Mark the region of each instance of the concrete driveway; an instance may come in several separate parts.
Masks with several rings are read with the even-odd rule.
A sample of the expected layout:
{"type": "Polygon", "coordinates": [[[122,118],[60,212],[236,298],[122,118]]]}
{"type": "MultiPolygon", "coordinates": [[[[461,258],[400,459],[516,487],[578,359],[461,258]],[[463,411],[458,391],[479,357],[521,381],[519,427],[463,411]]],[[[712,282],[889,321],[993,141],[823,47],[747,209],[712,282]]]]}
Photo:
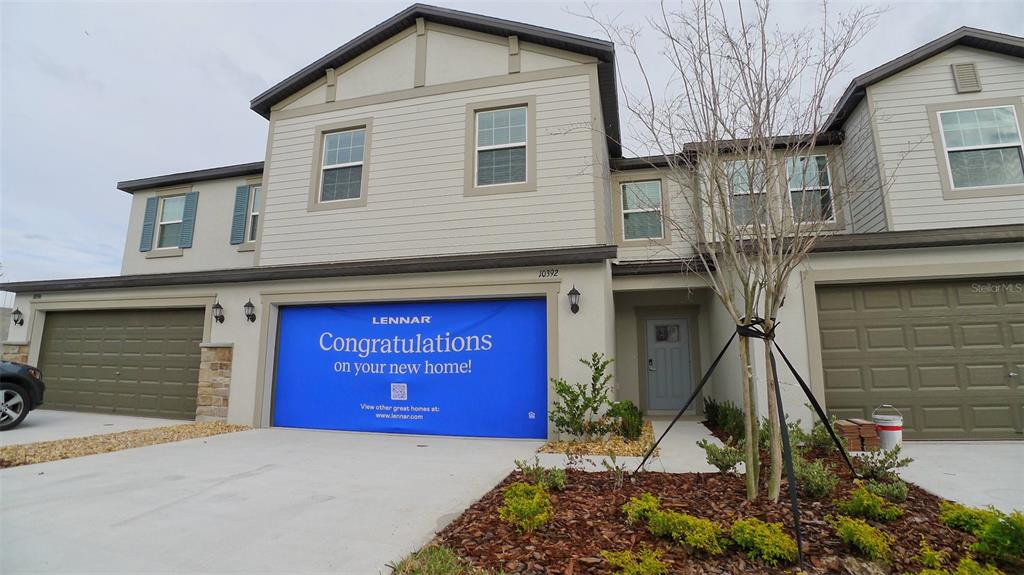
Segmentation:
{"type": "Polygon", "coordinates": [[[426,543],[434,533],[493,486],[513,468],[513,460],[529,458],[541,442],[382,435],[278,429],[260,429],[0,471],[0,573],[348,573],[364,575],[389,572],[384,566],[426,543]]]}
{"type": "Polygon", "coordinates": [[[73,412],[39,409],[30,412],[24,421],[17,428],[0,433],[0,446],[12,445],[47,441],[132,430],[183,424],[189,421],[127,416],[121,415],[73,412]]]}
{"type": "Polygon", "coordinates": [[[902,452],[916,460],[899,473],[902,477],[939,496],[972,506],[992,505],[1006,512],[1014,510],[1024,510],[1024,441],[904,441],[902,452]]]}

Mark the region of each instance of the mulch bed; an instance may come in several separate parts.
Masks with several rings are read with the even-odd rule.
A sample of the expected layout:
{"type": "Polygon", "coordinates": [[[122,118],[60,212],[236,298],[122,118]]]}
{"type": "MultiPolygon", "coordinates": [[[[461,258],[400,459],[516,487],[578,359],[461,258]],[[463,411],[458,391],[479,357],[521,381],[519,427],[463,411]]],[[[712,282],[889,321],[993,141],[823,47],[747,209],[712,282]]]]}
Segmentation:
{"type": "Polygon", "coordinates": [[[251,429],[249,426],[230,424],[219,422],[202,422],[135,430],[50,441],[8,446],[0,448],[0,469],[59,460],[88,455],[111,452],[145,446],[179,441],[216,435],[251,429]]]}
{"type": "MultiPolygon", "coordinates": [[[[731,549],[716,557],[688,553],[684,547],[650,535],[643,524],[627,525],[620,507],[632,497],[649,492],[659,497],[664,508],[716,520],[726,531],[735,520],[750,517],[782,523],[790,534],[794,533],[784,478],[781,501],[772,503],[762,496],[754,502],[747,502],[743,477],[710,473],[679,474],[644,472],[630,476],[622,487],[615,491],[611,475],[569,470],[567,490],[551,493],[555,511],[552,520],[532,534],[520,533],[497,517],[504,489],[510,483],[522,480],[520,472],[514,472],[438,534],[437,543],[447,545],[478,567],[513,573],[605,574],[614,572],[600,556],[601,550],[618,551],[648,545],[662,550],[670,573],[697,574],[794,573],[795,567],[773,569],[748,559],[739,550],[731,549]]],[[[845,547],[825,521],[826,516],[837,514],[833,500],[843,499],[854,486],[852,475],[838,453],[827,456],[841,481],[833,494],[820,502],[800,496],[806,573],[837,573],[915,573],[922,568],[912,561],[923,538],[935,549],[948,551],[952,565],[965,555],[974,537],[943,526],[938,519],[940,498],[910,483],[903,517],[887,524],[874,524],[894,538],[891,563],[868,565],[845,547]]]]}

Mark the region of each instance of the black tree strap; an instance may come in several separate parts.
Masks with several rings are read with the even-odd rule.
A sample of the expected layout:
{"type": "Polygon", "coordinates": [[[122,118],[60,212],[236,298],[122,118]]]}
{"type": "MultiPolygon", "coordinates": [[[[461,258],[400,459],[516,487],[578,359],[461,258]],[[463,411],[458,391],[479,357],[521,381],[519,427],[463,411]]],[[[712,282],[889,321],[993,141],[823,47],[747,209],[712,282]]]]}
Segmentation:
{"type": "Polygon", "coordinates": [[[690,406],[707,382],[726,352],[732,342],[735,338],[739,330],[733,333],[711,365],[708,370],[704,373],[700,382],[687,401],[652,447],[648,450],[643,459],[636,470],[637,472],[641,470],[646,462],[656,450],[661,442],[684,413],[690,406]]]}
{"type": "Polygon", "coordinates": [[[769,361],[775,383],[774,388],[780,429],[782,441],[784,465],[787,477],[788,491],[796,538],[798,565],[802,567],[803,563],[802,548],[802,529],[800,519],[799,503],[797,497],[797,486],[794,473],[793,457],[789,434],[777,371],[776,359],[769,348],[768,355],[769,361]]]}
{"type": "Polygon", "coordinates": [[[851,472],[855,478],[859,477],[847,451],[843,446],[825,412],[805,382],[801,377],[784,352],[776,341],[772,340],[773,345],[778,351],[811,404],[820,420],[828,431],[837,449],[842,455],[851,472]]]}

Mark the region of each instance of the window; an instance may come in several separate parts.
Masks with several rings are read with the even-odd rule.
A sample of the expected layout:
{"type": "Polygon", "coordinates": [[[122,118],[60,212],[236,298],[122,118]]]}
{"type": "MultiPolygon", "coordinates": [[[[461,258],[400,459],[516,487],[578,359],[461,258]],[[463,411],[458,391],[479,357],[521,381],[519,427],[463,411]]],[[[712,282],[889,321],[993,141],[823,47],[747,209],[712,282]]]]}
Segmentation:
{"type": "Polygon", "coordinates": [[[1015,185],[1024,183],[1024,153],[1015,107],[1003,106],[938,112],[941,135],[947,156],[949,173],[954,189],[1015,185]]]}
{"type": "Polygon", "coordinates": [[[176,248],[180,246],[185,203],[185,195],[162,197],[160,201],[157,248],[176,248]]]}
{"type": "Polygon", "coordinates": [[[835,221],[831,182],[827,156],[824,155],[789,157],[786,163],[789,195],[794,218],[801,222],[830,222],[835,221]]]}
{"type": "Polygon", "coordinates": [[[648,239],[663,239],[662,196],[661,180],[648,181],[623,183],[621,187],[622,197],[623,235],[624,240],[648,239]]]}
{"type": "Polygon", "coordinates": [[[476,112],[476,186],[487,186],[520,183],[527,183],[527,106],[476,112]]]}
{"type": "Polygon", "coordinates": [[[261,209],[262,195],[262,185],[252,185],[250,188],[250,202],[248,222],[248,226],[247,241],[255,241],[257,238],[258,223],[261,209]]]}
{"type": "Polygon", "coordinates": [[[324,134],[323,153],[319,202],[329,202],[358,199],[361,195],[365,136],[365,127],[324,134]]]}
{"type": "Polygon", "coordinates": [[[765,167],[763,161],[759,160],[749,161],[740,160],[728,162],[726,166],[726,174],[731,202],[734,222],[738,225],[749,226],[756,222],[765,222],[768,204],[766,197],[767,188],[765,167]]]}

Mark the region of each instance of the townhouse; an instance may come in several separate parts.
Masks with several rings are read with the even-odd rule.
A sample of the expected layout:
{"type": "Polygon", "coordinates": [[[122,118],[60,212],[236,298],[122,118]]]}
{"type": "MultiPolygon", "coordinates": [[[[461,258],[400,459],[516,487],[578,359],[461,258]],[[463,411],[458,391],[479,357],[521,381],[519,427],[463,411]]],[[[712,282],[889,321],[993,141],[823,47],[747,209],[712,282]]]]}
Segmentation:
{"type": "MultiPolygon", "coordinates": [[[[505,437],[547,437],[553,378],[589,379],[578,359],[598,352],[614,358],[615,393],[653,415],[676,412],[735,326],[699,277],[681,271],[692,251],[665,220],[687,218],[685,195],[654,159],[622,157],[613,45],[605,41],[453,10],[415,4],[253,98],[251,108],[269,121],[264,161],[119,182],[118,189],[133,196],[122,268],[119,276],[7,283],[17,308],[3,356],[38,365],[48,382],[47,407],[272,426],[505,437]]],[[[823,240],[792,280],[778,340],[828,409],[840,416],[865,416],[883,402],[902,409],[909,438],[1020,438],[1024,421],[1024,265],[1024,151],[1024,38],[963,27],[856,78],[839,100],[811,163],[821,171],[813,189],[772,181],[764,189],[830,222],[837,233],[823,240]],[[842,207],[831,202],[832,180],[854,169],[875,180],[871,192],[842,207]]],[[[724,361],[704,394],[739,402],[737,361],[724,361]]],[[[786,373],[783,387],[789,411],[805,419],[802,396],[786,373]]]]}

